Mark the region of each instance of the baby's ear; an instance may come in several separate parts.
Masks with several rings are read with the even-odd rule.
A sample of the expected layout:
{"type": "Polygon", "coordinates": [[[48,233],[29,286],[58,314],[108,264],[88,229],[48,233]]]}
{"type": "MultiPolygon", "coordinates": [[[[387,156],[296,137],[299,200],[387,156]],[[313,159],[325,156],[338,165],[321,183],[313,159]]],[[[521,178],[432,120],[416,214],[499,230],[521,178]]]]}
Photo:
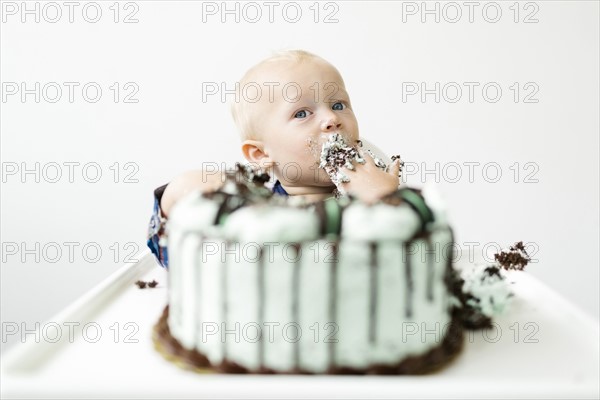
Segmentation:
{"type": "Polygon", "coordinates": [[[264,169],[268,168],[272,165],[272,161],[269,156],[264,150],[264,145],[262,141],[248,139],[250,140],[245,140],[242,144],[242,152],[247,161],[259,165],[264,169]]]}

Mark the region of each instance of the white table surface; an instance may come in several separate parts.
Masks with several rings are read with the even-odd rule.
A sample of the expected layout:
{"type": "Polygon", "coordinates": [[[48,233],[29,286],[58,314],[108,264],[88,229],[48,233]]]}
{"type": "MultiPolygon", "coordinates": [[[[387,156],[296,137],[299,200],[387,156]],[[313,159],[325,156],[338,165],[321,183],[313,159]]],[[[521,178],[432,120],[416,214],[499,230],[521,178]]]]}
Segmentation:
{"type": "Polygon", "coordinates": [[[596,398],[600,397],[599,380],[599,322],[589,317],[558,294],[525,272],[510,274],[516,296],[509,311],[495,320],[496,330],[468,332],[462,352],[448,367],[432,375],[420,376],[279,376],[200,374],[178,368],[164,359],[152,348],[151,331],[166,304],[166,272],[156,265],[152,255],[146,253],[138,264],[126,265],[67,309],[43,325],[38,341],[34,334],[26,335],[26,343],[19,343],[3,357],[1,376],[1,398],[269,398],[515,398],[596,398]],[[138,279],[159,281],[158,288],[140,290],[133,284],[138,279]],[[56,325],[61,327],[61,336],[57,343],[49,343],[56,338],[56,325]],[[90,321],[98,325],[89,325],[85,337],[80,328],[90,321]],[[103,334],[92,344],[98,327],[103,334]],[[73,336],[69,337],[69,326],[74,326],[73,336]],[[124,339],[128,333],[130,343],[124,339]]]}

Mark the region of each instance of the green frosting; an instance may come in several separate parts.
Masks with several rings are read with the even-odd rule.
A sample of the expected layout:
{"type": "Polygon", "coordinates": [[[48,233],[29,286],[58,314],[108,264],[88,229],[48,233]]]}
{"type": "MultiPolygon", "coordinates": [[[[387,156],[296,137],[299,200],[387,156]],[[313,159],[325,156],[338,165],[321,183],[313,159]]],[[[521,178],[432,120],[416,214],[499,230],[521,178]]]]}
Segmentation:
{"type": "Polygon", "coordinates": [[[419,215],[422,221],[424,228],[429,223],[434,222],[434,217],[432,212],[426,204],[424,199],[418,194],[412,190],[408,189],[404,189],[399,191],[399,193],[403,200],[412,205],[419,215]]]}
{"type": "Polygon", "coordinates": [[[340,206],[335,198],[330,198],[324,201],[324,206],[326,218],[326,235],[338,235],[340,231],[341,225],[341,210],[340,206]]]}

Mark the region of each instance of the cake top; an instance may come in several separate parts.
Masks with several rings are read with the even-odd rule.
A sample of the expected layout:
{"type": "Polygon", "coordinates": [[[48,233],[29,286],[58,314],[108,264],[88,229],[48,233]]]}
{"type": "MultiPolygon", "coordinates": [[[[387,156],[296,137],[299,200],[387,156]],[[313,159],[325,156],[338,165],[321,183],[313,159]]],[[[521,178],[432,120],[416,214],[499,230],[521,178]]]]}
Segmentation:
{"type": "Polygon", "coordinates": [[[226,195],[242,197],[252,202],[259,202],[272,197],[272,192],[266,188],[265,184],[271,179],[269,174],[249,164],[245,165],[236,162],[233,170],[226,170],[223,184],[220,189],[214,192],[205,193],[204,196],[210,198],[220,195],[226,195]]]}
{"type": "MultiPolygon", "coordinates": [[[[407,241],[439,227],[449,229],[445,221],[436,221],[435,215],[440,213],[431,209],[426,199],[418,189],[404,187],[372,204],[366,203],[349,195],[344,197],[308,202],[299,197],[274,195],[266,185],[270,178],[267,173],[256,169],[249,165],[236,164],[235,169],[225,172],[225,182],[218,191],[203,193],[198,191],[190,193],[175,206],[167,224],[176,225],[183,229],[197,231],[210,236],[234,240],[261,241],[277,240],[296,241],[307,241],[327,237],[333,238],[338,237],[362,241],[395,240],[407,241]]],[[[350,148],[335,145],[330,147],[339,150],[356,160],[356,153],[350,148]]]]}

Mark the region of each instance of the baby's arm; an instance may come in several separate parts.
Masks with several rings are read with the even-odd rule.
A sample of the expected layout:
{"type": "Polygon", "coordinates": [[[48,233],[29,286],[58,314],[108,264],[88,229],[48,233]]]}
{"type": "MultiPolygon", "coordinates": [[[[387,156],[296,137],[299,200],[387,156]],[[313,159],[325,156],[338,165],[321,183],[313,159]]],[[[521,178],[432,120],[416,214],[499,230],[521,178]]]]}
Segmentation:
{"type": "Polygon", "coordinates": [[[349,182],[341,183],[342,188],[347,192],[352,195],[367,203],[373,203],[383,197],[396,191],[399,185],[400,158],[394,160],[386,172],[377,166],[372,157],[368,155],[364,155],[365,164],[355,163],[353,171],[343,166],[344,174],[349,178],[349,182]]]}
{"type": "Polygon", "coordinates": [[[161,201],[161,208],[164,217],[168,217],[170,211],[177,201],[190,192],[198,189],[204,192],[210,192],[218,190],[222,186],[224,179],[222,172],[209,172],[201,170],[193,170],[184,173],[178,176],[171,181],[166,188],[161,201]]]}

